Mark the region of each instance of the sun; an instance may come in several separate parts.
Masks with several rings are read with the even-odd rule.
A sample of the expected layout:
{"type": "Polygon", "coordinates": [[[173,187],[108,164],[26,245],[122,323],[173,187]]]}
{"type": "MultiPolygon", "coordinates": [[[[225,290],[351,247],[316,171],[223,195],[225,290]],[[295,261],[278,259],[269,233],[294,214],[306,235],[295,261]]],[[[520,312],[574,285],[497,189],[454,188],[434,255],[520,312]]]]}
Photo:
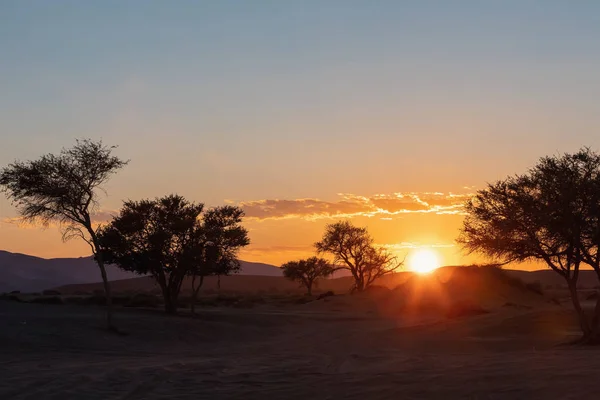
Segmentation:
{"type": "Polygon", "coordinates": [[[418,249],[413,252],[409,257],[408,261],[410,269],[415,272],[422,274],[427,274],[440,267],[440,261],[437,252],[433,251],[429,249],[418,249]]]}

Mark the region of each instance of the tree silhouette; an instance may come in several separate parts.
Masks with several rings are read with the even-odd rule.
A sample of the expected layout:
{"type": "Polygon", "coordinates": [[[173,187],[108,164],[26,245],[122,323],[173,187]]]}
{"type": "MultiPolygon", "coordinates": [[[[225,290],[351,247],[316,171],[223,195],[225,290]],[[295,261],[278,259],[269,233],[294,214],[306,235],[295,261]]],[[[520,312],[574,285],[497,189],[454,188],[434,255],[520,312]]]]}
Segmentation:
{"type": "Polygon", "coordinates": [[[241,208],[233,206],[221,206],[207,210],[202,216],[201,227],[196,238],[198,245],[204,250],[198,253],[199,257],[194,264],[190,272],[192,276],[192,312],[195,312],[195,305],[199,291],[206,276],[215,275],[219,277],[239,271],[240,265],[237,257],[239,250],[249,244],[248,232],[241,224],[244,213],[241,208]]]}
{"type": "Polygon", "coordinates": [[[319,253],[331,253],[334,257],[334,264],[341,264],[341,269],[346,269],[350,271],[355,281],[354,290],[361,291],[370,286],[377,279],[396,270],[402,266],[404,262],[399,262],[395,256],[385,249],[376,247],[373,239],[365,228],[353,226],[349,221],[341,221],[327,225],[321,241],[314,244],[319,253]]]}
{"type": "Polygon", "coordinates": [[[103,257],[109,262],[124,270],[144,274],[149,274],[155,279],[162,291],[166,312],[172,314],[177,313],[177,301],[183,280],[190,272],[204,250],[197,238],[201,233],[201,226],[198,219],[203,209],[203,204],[191,203],[176,194],[153,200],[131,201],[125,202],[120,214],[98,233],[103,257]]]}
{"type": "Polygon", "coordinates": [[[62,150],[58,155],[50,154],[45,155],[36,160],[24,162],[16,161],[0,171],[0,186],[17,208],[20,215],[24,221],[41,224],[47,226],[52,223],[59,223],[63,229],[63,241],[79,236],[90,246],[100,270],[104,286],[107,307],[106,322],[108,329],[114,329],[112,314],[110,286],[106,274],[105,263],[99,251],[97,231],[92,220],[93,212],[99,210],[98,189],[115,173],[129,163],[111,154],[115,147],[105,146],[102,141],[78,140],[72,148],[62,150]]]}
{"type": "Polygon", "coordinates": [[[226,275],[239,269],[237,258],[238,250],[249,243],[246,229],[241,226],[242,210],[234,206],[215,207],[204,212],[203,204],[192,203],[177,195],[171,195],[159,199],[126,202],[117,217],[100,231],[99,237],[104,258],[122,269],[142,274],[149,274],[155,279],[162,291],[166,312],[172,314],[177,313],[177,302],[184,279],[188,276],[192,276],[192,287],[195,298],[205,276],[218,274],[226,275]],[[195,278],[200,278],[197,286],[195,278]]]}
{"type": "Polygon", "coordinates": [[[314,257],[309,257],[311,258],[287,262],[281,266],[284,277],[293,281],[300,282],[307,290],[307,295],[312,295],[312,288],[318,278],[324,278],[330,276],[335,271],[334,267],[330,265],[328,261],[322,258],[314,257]]]}
{"type": "Polygon", "coordinates": [[[458,240],[469,253],[478,252],[507,263],[516,261],[539,260],[565,279],[570,292],[573,305],[578,315],[584,341],[592,342],[597,340],[600,317],[600,300],[597,304],[593,322],[589,324],[577,295],[577,285],[581,263],[592,267],[600,279],[600,156],[585,148],[576,153],[543,158],[525,174],[507,178],[487,186],[466,203],[465,210],[467,214],[458,240]]]}

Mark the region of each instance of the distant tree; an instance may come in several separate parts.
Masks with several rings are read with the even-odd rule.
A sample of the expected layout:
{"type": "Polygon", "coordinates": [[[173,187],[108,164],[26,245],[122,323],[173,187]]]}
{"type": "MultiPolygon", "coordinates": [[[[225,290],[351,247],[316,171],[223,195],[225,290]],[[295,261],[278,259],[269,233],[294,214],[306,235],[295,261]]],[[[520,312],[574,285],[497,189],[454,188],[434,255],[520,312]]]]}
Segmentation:
{"type": "Polygon", "coordinates": [[[372,285],[375,280],[383,276],[394,272],[404,264],[386,249],[375,246],[373,239],[365,228],[352,225],[349,221],[340,221],[326,226],[326,230],[321,240],[314,245],[319,253],[331,253],[334,257],[334,264],[340,264],[342,269],[350,271],[355,281],[354,290],[361,291],[372,285]]]}
{"type": "Polygon", "coordinates": [[[283,274],[287,279],[301,283],[307,290],[307,295],[312,295],[312,289],[318,278],[325,278],[331,275],[336,270],[326,259],[315,257],[309,257],[311,258],[288,262],[282,265],[283,274]]]}
{"type": "Polygon", "coordinates": [[[241,208],[234,206],[220,206],[208,210],[202,215],[201,227],[196,238],[198,245],[204,250],[198,253],[199,257],[194,264],[190,272],[192,276],[192,312],[194,312],[198,294],[206,276],[215,275],[219,278],[239,271],[240,265],[237,257],[239,250],[249,244],[248,232],[241,224],[244,213],[241,208]]]}
{"type": "Polygon", "coordinates": [[[465,204],[466,216],[458,240],[469,253],[478,252],[506,263],[533,260],[540,260],[565,279],[570,292],[573,305],[578,315],[584,342],[598,342],[598,326],[600,322],[600,302],[598,302],[593,320],[590,325],[576,293],[581,263],[592,267],[600,278],[600,156],[585,148],[576,153],[543,158],[525,174],[507,178],[487,186],[465,204]]]}
{"type": "Polygon", "coordinates": [[[20,215],[27,222],[40,223],[46,226],[52,223],[59,223],[63,230],[63,241],[79,236],[89,245],[94,255],[102,276],[107,306],[106,323],[108,329],[114,329],[112,314],[110,286],[106,274],[105,261],[102,257],[97,236],[97,228],[92,220],[92,214],[99,209],[98,191],[109,178],[128,163],[111,154],[115,147],[104,146],[103,142],[86,139],[77,141],[72,148],[62,150],[58,155],[48,154],[36,160],[24,162],[16,161],[0,171],[0,186],[17,208],[20,215]]]}
{"type": "Polygon", "coordinates": [[[139,274],[149,274],[155,279],[162,291],[166,312],[172,314],[177,313],[177,302],[183,280],[193,269],[196,262],[203,257],[204,250],[203,243],[198,239],[202,234],[202,228],[199,218],[203,210],[203,204],[191,203],[176,194],[153,200],[126,201],[119,215],[100,231],[99,238],[103,256],[106,261],[116,265],[123,270],[135,272],[139,274]]]}

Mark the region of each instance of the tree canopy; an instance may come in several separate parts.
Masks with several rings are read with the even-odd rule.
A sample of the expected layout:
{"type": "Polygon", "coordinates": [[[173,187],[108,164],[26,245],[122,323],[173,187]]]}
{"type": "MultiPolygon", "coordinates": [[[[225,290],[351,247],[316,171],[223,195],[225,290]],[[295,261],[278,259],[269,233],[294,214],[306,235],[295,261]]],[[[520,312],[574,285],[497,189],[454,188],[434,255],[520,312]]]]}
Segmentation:
{"type": "Polygon", "coordinates": [[[599,247],[600,243],[600,156],[585,147],[576,153],[543,158],[525,174],[510,177],[490,184],[484,189],[479,191],[465,205],[466,216],[458,240],[469,253],[478,252],[505,263],[529,260],[540,260],[563,277],[569,286],[574,307],[578,312],[584,337],[592,337],[597,335],[600,314],[596,313],[593,323],[589,325],[577,297],[577,284],[581,264],[590,265],[600,277],[599,247]]]}
{"type": "Polygon", "coordinates": [[[377,279],[385,275],[396,271],[403,263],[398,261],[397,257],[384,248],[377,247],[366,228],[353,226],[349,221],[341,221],[327,225],[322,240],[314,244],[319,253],[331,253],[334,258],[333,263],[350,271],[355,281],[355,290],[361,291],[370,286],[377,279]]]}
{"type": "Polygon", "coordinates": [[[315,257],[309,257],[311,258],[288,262],[282,265],[282,268],[284,277],[293,281],[300,282],[307,290],[307,294],[311,296],[313,286],[319,278],[325,278],[333,274],[335,269],[326,259],[315,257]]]}
{"type": "Polygon", "coordinates": [[[218,207],[204,212],[204,205],[200,203],[193,203],[178,195],[171,195],[153,200],[131,201],[125,202],[120,214],[108,225],[102,229],[99,236],[104,258],[122,269],[142,274],[149,274],[156,280],[162,291],[165,304],[165,310],[169,313],[176,313],[177,301],[185,276],[202,276],[217,274],[228,274],[240,267],[236,258],[238,249],[248,244],[247,231],[240,225],[243,214],[240,210],[233,206],[218,207]]]}
{"type": "MultiPolygon", "coordinates": [[[[92,220],[92,214],[99,209],[98,193],[109,178],[128,163],[112,154],[115,147],[107,146],[100,141],[78,140],[73,147],[62,150],[58,155],[48,154],[32,161],[16,161],[0,171],[0,186],[16,207],[22,219],[27,222],[38,223],[46,226],[53,222],[62,226],[64,240],[78,236],[88,243],[93,253],[97,255],[99,247],[96,235],[96,228],[92,220]]],[[[113,328],[112,322],[110,289],[102,258],[97,256],[96,259],[100,268],[107,300],[107,326],[113,328]]]]}
{"type": "Polygon", "coordinates": [[[199,258],[188,273],[192,275],[192,312],[194,309],[198,294],[203,282],[204,277],[213,275],[222,276],[238,272],[240,267],[238,256],[239,250],[249,244],[248,231],[241,225],[244,213],[240,207],[226,205],[209,209],[202,215],[200,234],[196,236],[197,245],[204,250],[198,253],[199,258]]]}
{"type": "Polygon", "coordinates": [[[176,313],[176,302],[183,280],[200,255],[201,249],[196,238],[200,233],[199,217],[205,205],[191,203],[176,194],[153,200],[129,201],[125,202],[120,214],[114,218],[112,222],[101,230],[99,237],[103,256],[107,262],[117,265],[121,269],[138,273],[152,275],[159,285],[163,293],[166,312],[176,313]]]}

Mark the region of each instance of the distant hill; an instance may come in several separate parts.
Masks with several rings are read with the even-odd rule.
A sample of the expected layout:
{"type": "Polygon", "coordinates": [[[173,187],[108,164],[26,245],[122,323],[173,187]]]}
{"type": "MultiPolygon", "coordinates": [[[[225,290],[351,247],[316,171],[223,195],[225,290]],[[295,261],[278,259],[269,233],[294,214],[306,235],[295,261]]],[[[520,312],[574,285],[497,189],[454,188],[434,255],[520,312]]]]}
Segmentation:
{"type": "MultiPolygon", "coordinates": [[[[220,277],[220,290],[224,292],[253,293],[280,293],[285,292],[304,293],[305,289],[296,282],[291,281],[280,276],[250,275],[237,274],[220,277]]],[[[152,277],[139,277],[131,279],[119,280],[111,282],[111,289],[115,294],[133,292],[151,292],[160,293],[160,289],[152,277]]],[[[325,279],[318,282],[318,287],[314,288],[316,292],[332,290],[337,293],[349,292],[353,283],[352,277],[341,277],[333,279],[325,279]]],[[[62,286],[54,288],[64,294],[76,294],[91,293],[102,290],[102,283],[93,283],[91,284],[75,284],[62,286]]],[[[385,278],[385,282],[380,283],[390,287],[394,287],[406,281],[413,274],[409,272],[401,272],[385,278]]],[[[215,292],[217,288],[217,277],[212,276],[205,278],[202,288],[203,293],[215,292]]],[[[182,292],[188,294],[191,289],[191,279],[187,278],[182,285],[182,292]]]]}
{"type": "MultiPolygon", "coordinates": [[[[555,272],[550,269],[529,271],[504,268],[508,275],[519,279],[526,283],[538,282],[544,287],[555,286],[566,286],[564,279],[555,272]]],[[[594,288],[599,285],[595,272],[592,270],[580,270],[580,274],[578,282],[578,286],[580,289],[584,289],[594,288]]],[[[451,267],[443,267],[446,268],[453,268],[451,267]]]]}
{"type": "MultiPolygon", "coordinates": [[[[262,264],[256,268],[247,268],[245,274],[227,276],[221,277],[221,290],[225,291],[254,293],[259,292],[304,292],[302,288],[296,283],[283,278],[280,271],[273,271],[269,268],[278,268],[262,264]],[[255,272],[279,272],[279,274],[271,274],[247,273],[248,271],[255,272]]],[[[550,270],[527,271],[506,269],[507,275],[518,279],[526,283],[539,282],[543,288],[552,287],[565,287],[564,281],[559,275],[550,270]]],[[[137,278],[112,281],[111,288],[115,293],[134,292],[159,292],[159,288],[151,277],[138,277],[137,278]]],[[[317,291],[332,290],[337,293],[347,292],[351,289],[353,281],[352,277],[344,276],[320,281],[317,291]]],[[[68,285],[56,288],[62,293],[66,294],[89,293],[102,290],[102,283],[84,284],[76,284],[68,285]]],[[[409,271],[402,271],[380,279],[376,284],[392,288],[404,283],[415,274],[409,271]]],[[[596,286],[597,281],[593,270],[580,271],[580,288],[591,288],[596,286]]],[[[217,287],[217,277],[207,277],[204,282],[203,291],[215,291],[217,287]]],[[[191,284],[189,279],[182,284],[182,292],[190,290],[191,284]]],[[[459,267],[441,267],[440,272],[444,270],[451,271],[459,267]]]]}
{"type": "MultiPolygon", "coordinates": [[[[543,287],[554,286],[566,286],[564,278],[553,271],[549,269],[545,270],[528,271],[516,270],[507,270],[510,275],[518,278],[525,282],[535,282],[537,281],[541,283],[543,287]]],[[[578,282],[578,287],[581,289],[590,289],[599,286],[598,280],[596,274],[593,270],[580,270],[578,282]]]]}
{"type": "MultiPolygon", "coordinates": [[[[19,290],[25,292],[35,292],[70,283],[93,283],[101,280],[99,269],[91,257],[71,258],[45,259],[31,256],[0,251],[0,292],[19,290]]],[[[107,276],[111,281],[136,277],[133,273],[126,272],[112,266],[107,266],[107,276]]]]}
{"type": "MultiPolygon", "coordinates": [[[[15,290],[26,292],[37,292],[47,289],[67,285],[96,283],[101,281],[99,270],[92,257],[47,259],[26,255],[0,251],[0,292],[9,292],[15,290]]],[[[269,264],[241,261],[241,275],[282,276],[282,272],[280,268],[269,264]]],[[[107,274],[110,281],[139,278],[140,276],[130,272],[123,271],[113,266],[107,266],[107,274]]]]}
{"type": "MultiPolygon", "coordinates": [[[[101,289],[101,285],[97,287],[93,285],[101,281],[100,274],[97,266],[91,257],[47,259],[26,255],[0,251],[0,293],[16,290],[24,292],[37,292],[48,289],[71,285],[86,284],[86,288],[101,289]]],[[[284,290],[297,288],[297,285],[284,279],[280,268],[270,264],[242,261],[239,275],[246,276],[269,277],[274,279],[241,279],[233,277],[222,278],[222,288],[229,284],[236,288],[249,285],[251,290],[270,290],[276,288],[284,290]]],[[[153,290],[153,283],[149,279],[132,273],[123,271],[113,266],[107,266],[107,273],[110,281],[118,281],[116,288],[125,290],[130,284],[137,290],[153,290]]],[[[539,281],[543,287],[552,286],[564,286],[564,281],[559,275],[550,270],[527,271],[506,269],[508,273],[526,282],[534,282],[539,281]]],[[[580,272],[579,288],[592,288],[598,286],[597,280],[594,272],[590,270],[585,270],[580,272]]],[[[347,275],[347,271],[339,271],[333,278],[338,279],[329,279],[327,285],[334,286],[346,281],[342,286],[350,286],[352,280],[347,275]],[[339,281],[334,285],[332,281],[339,281]]],[[[207,289],[217,284],[209,278],[206,283],[207,289]]],[[[403,273],[396,274],[399,278],[403,273]]]]}

